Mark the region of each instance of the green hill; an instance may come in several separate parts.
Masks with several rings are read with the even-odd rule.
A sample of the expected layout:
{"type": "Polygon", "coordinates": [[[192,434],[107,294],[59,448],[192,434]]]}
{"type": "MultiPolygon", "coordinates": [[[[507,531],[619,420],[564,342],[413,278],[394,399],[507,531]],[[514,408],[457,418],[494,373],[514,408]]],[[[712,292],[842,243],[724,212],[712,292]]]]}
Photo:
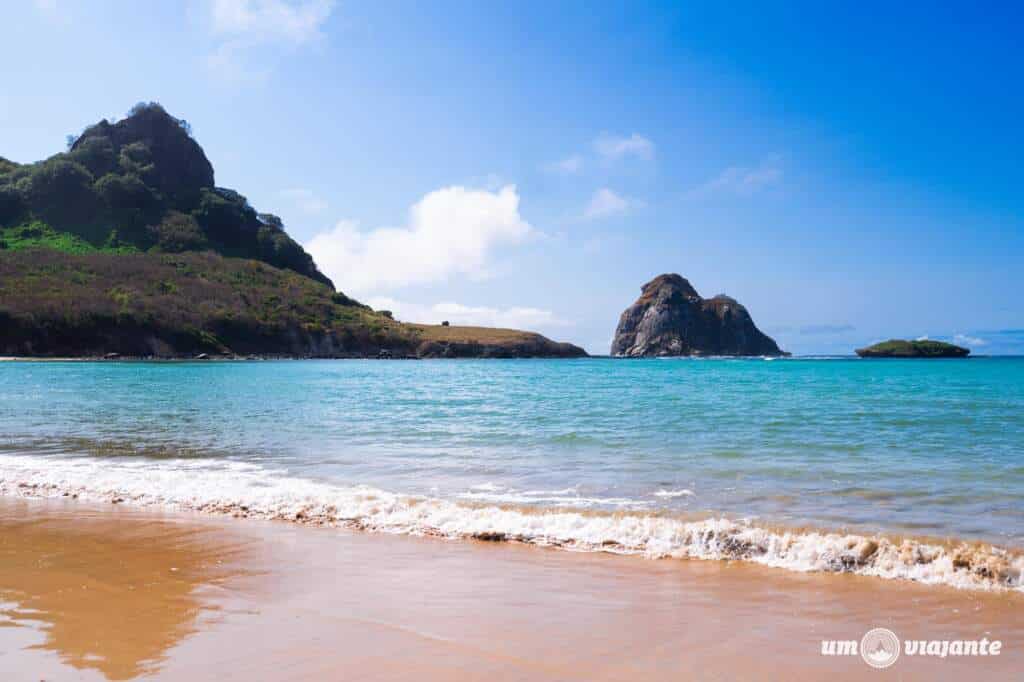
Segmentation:
{"type": "Polygon", "coordinates": [[[508,330],[482,335],[478,329],[404,324],[338,293],[303,248],[287,234],[278,216],[257,212],[239,192],[215,186],[213,168],[185,121],[172,117],[158,103],[138,104],[123,121],[92,124],[65,151],[34,164],[18,164],[0,157],[0,355],[92,356],[109,354],[176,357],[205,353],[335,357],[381,355],[464,357],[577,356],[584,351],[528,332],[508,330]]]}
{"type": "Polygon", "coordinates": [[[302,274],[328,285],[330,281],[318,271],[311,257],[287,235],[278,216],[258,213],[239,192],[215,186],[213,167],[183,121],[170,116],[158,103],[138,104],[127,118],[112,124],[104,120],[87,128],[66,151],[34,164],[19,165],[5,160],[0,161],[0,242],[9,251],[41,246],[73,253],[171,253],[211,250],[226,256],[253,259],[302,274]]]}

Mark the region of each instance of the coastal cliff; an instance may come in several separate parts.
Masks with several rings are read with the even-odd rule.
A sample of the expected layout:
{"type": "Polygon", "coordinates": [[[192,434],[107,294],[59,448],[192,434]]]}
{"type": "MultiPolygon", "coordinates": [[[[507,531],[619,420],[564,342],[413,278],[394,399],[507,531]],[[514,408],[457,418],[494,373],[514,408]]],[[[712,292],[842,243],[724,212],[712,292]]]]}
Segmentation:
{"type": "Polygon", "coordinates": [[[303,247],[288,235],[280,217],[255,210],[241,193],[215,185],[214,169],[185,121],[172,116],[157,103],[138,104],[125,119],[112,123],[105,120],[89,127],[69,144],[68,150],[34,164],[19,164],[0,158],[0,355],[91,357],[103,356],[190,357],[198,354],[315,357],[573,357],[587,355],[580,347],[555,342],[533,332],[406,324],[338,292],[303,247]]]}
{"type": "Polygon", "coordinates": [[[677,274],[662,274],[644,285],[639,299],[622,313],[611,347],[611,355],[629,357],[662,356],[778,356],[787,355],[773,340],[758,329],[744,306],[728,296],[721,295],[708,299],[703,299],[686,279],[677,274]]]}

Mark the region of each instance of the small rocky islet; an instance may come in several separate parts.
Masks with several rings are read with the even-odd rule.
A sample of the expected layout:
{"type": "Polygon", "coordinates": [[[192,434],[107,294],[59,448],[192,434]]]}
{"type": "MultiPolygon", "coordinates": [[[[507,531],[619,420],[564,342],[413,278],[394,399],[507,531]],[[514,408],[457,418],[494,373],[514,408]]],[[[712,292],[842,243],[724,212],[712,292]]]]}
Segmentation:
{"type": "Polygon", "coordinates": [[[892,339],[866,347],[855,350],[856,354],[863,358],[965,358],[971,353],[970,349],[944,342],[929,340],[909,340],[892,339]]]}

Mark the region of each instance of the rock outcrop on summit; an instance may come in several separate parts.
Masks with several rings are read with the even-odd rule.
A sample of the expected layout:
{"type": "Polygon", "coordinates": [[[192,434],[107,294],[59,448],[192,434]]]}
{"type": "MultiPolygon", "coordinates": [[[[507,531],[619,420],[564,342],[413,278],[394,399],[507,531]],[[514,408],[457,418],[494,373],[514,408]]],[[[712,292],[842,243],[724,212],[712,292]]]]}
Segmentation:
{"type": "Polygon", "coordinates": [[[709,299],[703,299],[686,279],[677,274],[662,274],[644,285],[639,299],[622,313],[611,347],[611,355],[625,357],[671,356],[788,356],[773,340],[758,329],[744,306],[728,296],[719,295],[709,299]]]}

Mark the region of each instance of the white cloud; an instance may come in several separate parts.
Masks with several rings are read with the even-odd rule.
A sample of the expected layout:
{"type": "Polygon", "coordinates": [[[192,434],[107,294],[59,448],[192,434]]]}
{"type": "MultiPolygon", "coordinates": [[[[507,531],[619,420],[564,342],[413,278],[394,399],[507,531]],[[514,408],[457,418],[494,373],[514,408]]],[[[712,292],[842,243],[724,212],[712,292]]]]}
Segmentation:
{"type": "Polygon", "coordinates": [[[955,334],[953,338],[953,343],[962,346],[970,347],[983,346],[988,344],[987,340],[963,334],[955,334]]]}
{"type": "Polygon", "coordinates": [[[231,84],[254,83],[263,81],[268,76],[268,70],[264,68],[257,68],[248,63],[244,55],[244,48],[237,43],[224,43],[218,47],[204,58],[204,63],[208,72],[220,80],[231,84]]]}
{"type": "Polygon", "coordinates": [[[341,221],[332,229],[315,235],[305,246],[321,268],[343,292],[354,294],[378,293],[407,285],[441,281],[455,275],[486,276],[489,258],[497,247],[521,242],[535,231],[519,214],[519,196],[514,185],[508,185],[495,192],[452,186],[428,193],[410,209],[408,223],[405,227],[383,227],[364,232],[352,221],[341,221]]]}
{"type": "MultiPolygon", "coordinates": [[[[654,153],[654,144],[647,138],[637,133],[625,136],[602,133],[592,142],[593,152],[595,157],[608,163],[632,156],[647,160],[653,159],[654,153]]],[[[543,170],[550,173],[562,175],[573,175],[580,172],[593,161],[587,160],[584,154],[577,153],[543,165],[543,170]]]]}
{"type": "Polygon", "coordinates": [[[255,59],[266,61],[271,46],[296,48],[323,39],[322,27],[334,9],[334,0],[208,0],[200,14],[200,23],[217,41],[215,48],[204,59],[209,72],[227,81],[240,82],[260,80],[267,75],[267,69],[254,67],[249,63],[255,59]]]}
{"type": "Polygon", "coordinates": [[[284,42],[300,45],[322,37],[321,28],[333,9],[334,0],[213,0],[210,9],[213,33],[230,38],[241,38],[252,43],[284,42]]]}
{"type": "Polygon", "coordinates": [[[634,203],[630,200],[620,195],[608,188],[601,188],[594,193],[584,210],[583,218],[587,220],[594,220],[609,217],[627,212],[634,203]]]}
{"type": "Polygon", "coordinates": [[[653,158],[654,152],[654,144],[647,138],[637,133],[626,136],[620,136],[604,133],[594,141],[594,148],[598,154],[608,160],[617,160],[625,157],[632,156],[647,160],[653,158]]]}
{"type": "Polygon", "coordinates": [[[301,188],[293,188],[280,191],[280,196],[294,203],[299,210],[307,214],[314,215],[322,213],[328,208],[328,203],[309,189],[301,188]]]}
{"type": "Polygon", "coordinates": [[[396,300],[388,297],[371,297],[366,302],[376,310],[392,310],[396,319],[404,321],[431,324],[439,324],[446,320],[456,325],[495,327],[532,330],[554,327],[565,326],[566,322],[556,317],[551,311],[529,307],[517,307],[499,308],[480,306],[468,306],[453,302],[443,302],[430,305],[396,300]]]}
{"type": "Polygon", "coordinates": [[[70,16],[68,7],[57,0],[33,0],[32,3],[37,11],[49,22],[60,25],[68,25],[71,21],[72,17],[70,16]]]}
{"type": "Polygon", "coordinates": [[[583,157],[577,154],[565,158],[558,161],[552,162],[545,166],[545,170],[552,173],[563,175],[570,175],[575,174],[582,170],[584,163],[583,157]]]}
{"type": "Polygon", "coordinates": [[[727,168],[714,178],[687,192],[687,198],[701,198],[717,195],[750,196],[762,190],[779,184],[784,176],[779,157],[772,157],[756,167],[734,166],[727,168]]]}

